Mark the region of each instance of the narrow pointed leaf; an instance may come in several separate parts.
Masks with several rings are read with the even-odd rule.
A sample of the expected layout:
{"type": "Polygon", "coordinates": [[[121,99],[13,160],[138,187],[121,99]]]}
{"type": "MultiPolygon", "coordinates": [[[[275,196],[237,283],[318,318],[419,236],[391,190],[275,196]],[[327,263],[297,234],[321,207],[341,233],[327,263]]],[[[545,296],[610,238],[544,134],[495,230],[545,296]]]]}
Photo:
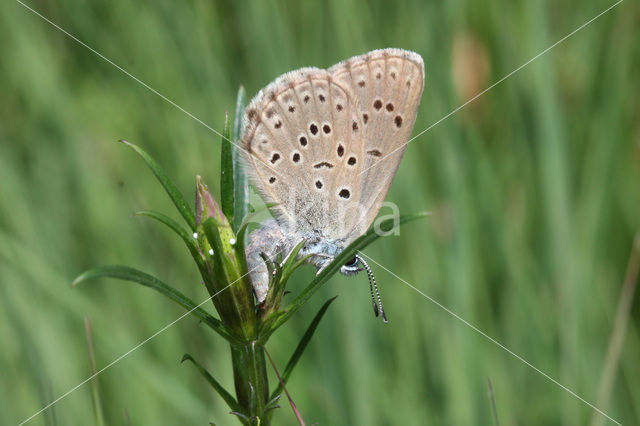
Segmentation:
{"type": "Polygon", "coordinates": [[[237,411],[233,411],[229,413],[236,416],[237,416],[243,424],[247,425],[251,424],[251,419],[247,415],[237,411]]]}
{"type": "Polygon", "coordinates": [[[264,410],[263,411],[263,415],[267,422],[267,424],[271,424],[269,422],[274,413],[275,409],[280,408],[282,407],[278,404],[279,398],[280,400],[281,395],[277,395],[269,401],[265,406],[264,410]]]}
{"type": "Polygon", "coordinates": [[[286,260],[282,267],[282,279],[286,282],[294,271],[300,266],[305,263],[307,259],[311,257],[311,255],[304,256],[302,259],[296,260],[297,256],[304,245],[306,241],[301,240],[292,250],[287,256],[286,260]]]}
{"type": "Polygon", "coordinates": [[[234,145],[232,149],[233,165],[234,201],[234,205],[233,226],[234,232],[238,233],[239,227],[248,212],[249,204],[249,187],[248,178],[242,160],[244,154],[241,149],[242,119],[246,103],[245,89],[241,86],[238,91],[234,121],[233,136],[234,145]]]}
{"type": "Polygon", "coordinates": [[[263,320],[261,326],[261,330],[269,330],[274,322],[285,313],[278,310],[280,306],[287,282],[290,276],[293,272],[302,262],[296,260],[297,255],[304,245],[305,240],[301,239],[299,243],[288,253],[285,259],[277,259],[275,264],[265,256],[263,258],[267,266],[270,278],[269,289],[263,305],[262,316],[263,320]]]}
{"type": "Polygon", "coordinates": [[[161,167],[151,158],[151,156],[138,146],[122,139],[121,142],[130,147],[141,156],[161,184],[184,219],[192,231],[195,231],[195,217],[193,212],[186,202],[183,196],[173,182],[168,177],[161,167]]]}
{"type": "Polygon", "coordinates": [[[265,413],[272,409],[279,408],[278,402],[281,397],[280,393],[277,395],[273,396],[269,402],[265,405],[265,409],[264,411],[265,413]]]}
{"type": "Polygon", "coordinates": [[[291,251],[287,254],[285,259],[277,258],[275,266],[276,269],[275,274],[272,274],[274,278],[270,284],[270,291],[267,300],[270,300],[274,298],[281,298],[285,286],[288,279],[295,269],[294,265],[299,264],[296,260],[297,255],[304,245],[305,242],[302,238],[291,251]]]}
{"type": "MultiPolygon", "coordinates": [[[[312,295],[334,274],[350,259],[359,251],[363,249],[374,241],[381,237],[374,228],[370,228],[367,232],[357,239],[341,252],[326,268],[322,270],[308,286],[303,290],[285,310],[287,313],[275,321],[270,331],[263,336],[260,337],[263,342],[279,327],[287,321],[297,310],[301,308],[312,295]]],[[[422,218],[427,217],[429,213],[421,213],[417,214],[400,216],[398,226],[422,218]]],[[[394,219],[392,218],[380,223],[380,230],[386,234],[394,228],[394,219]]]]}
{"type": "Polygon", "coordinates": [[[237,412],[241,412],[242,408],[235,399],[218,381],[189,354],[184,354],[184,355],[181,361],[182,363],[187,360],[191,362],[196,368],[200,373],[224,400],[232,411],[237,412]]]}
{"type": "Polygon", "coordinates": [[[235,341],[222,322],[212,316],[199,306],[180,292],[151,275],[130,267],[118,265],[111,265],[91,269],[86,271],[80,275],[73,281],[72,286],[75,286],[80,283],[95,278],[109,277],[137,283],[155,290],[177,303],[217,332],[223,337],[231,342],[235,341]]]}
{"type": "MultiPolygon", "coordinates": [[[[286,366],[282,376],[282,380],[285,386],[292,372],[303,353],[316,330],[318,325],[329,306],[337,297],[336,296],[326,301],[323,305],[314,318],[300,341],[286,366]]],[[[272,400],[282,391],[282,384],[278,384],[278,385],[271,395],[272,400]]]]}
{"type": "Polygon", "coordinates": [[[162,213],[154,211],[143,210],[135,213],[134,216],[146,216],[155,219],[164,224],[176,233],[184,242],[197,265],[204,279],[206,272],[206,268],[204,264],[203,258],[197,246],[195,238],[180,225],[172,219],[162,213]]]}
{"type": "Polygon", "coordinates": [[[229,114],[225,112],[225,120],[221,140],[221,175],[220,180],[221,202],[222,212],[229,222],[233,224],[234,216],[234,180],[233,147],[230,134],[229,114]]]}

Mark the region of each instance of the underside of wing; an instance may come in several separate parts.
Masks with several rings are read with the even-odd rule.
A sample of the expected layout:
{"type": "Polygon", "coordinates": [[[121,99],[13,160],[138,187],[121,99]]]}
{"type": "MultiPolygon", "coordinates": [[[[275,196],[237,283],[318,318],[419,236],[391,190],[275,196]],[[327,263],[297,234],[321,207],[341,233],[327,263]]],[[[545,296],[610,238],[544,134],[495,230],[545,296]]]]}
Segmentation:
{"type": "Polygon", "coordinates": [[[353,95],[359,116],[363,124],[364,146],[363,166],[359,176],[361,209],[369,212],[353,232],[352,239],[360,234],[370,226],[386,196],[388,190],[405,150],[414,125],[424,85],[424,62],[418,54],[400,49],[382,49],[348,59],[332,67],[328,71],[335,81],[353,95]]]}
{"type": "Polygon", "coordinates": [[[333,76],[324,70],[312,68],[305,68],[282,75],[259,93],[246,108],[245,112],[242,142],[254,183],[267,201],[277,203],[280,224],[301,233],[321,232],[323,238],[338,238],[345,235],[345,217],[349,216],[348,211],[359,204],[361,197],[361,185],[355,185],[364,166],[363,122],[349,90],[334,82],[333,76]]]}

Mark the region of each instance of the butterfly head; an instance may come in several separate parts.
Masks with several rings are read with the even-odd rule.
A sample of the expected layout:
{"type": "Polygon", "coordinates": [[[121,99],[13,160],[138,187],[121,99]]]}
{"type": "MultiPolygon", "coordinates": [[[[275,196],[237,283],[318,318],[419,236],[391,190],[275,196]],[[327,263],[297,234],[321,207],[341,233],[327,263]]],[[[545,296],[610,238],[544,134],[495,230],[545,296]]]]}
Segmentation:
{"type": "Polygon", "coordinates": [[[366,271],[369,281],[373,309],[376,316],[381,316],[385,324],[388,322],[383,308],[382,303],[375,278],[371,269],[365,260],[358,254],[357,254],[340,268],[340,272],[345,275],[354,275],[363,270],[366,271]]]}
{"type": "Polygon", "coordinates": [[[341,266],[340,271],[343,274],[348,276],[352,275],[356,275],[359,272],[363,270],[359,265],[359,260],[357,256],[353,256],[353,258],[351,259],[343,265],[341,266]]]}

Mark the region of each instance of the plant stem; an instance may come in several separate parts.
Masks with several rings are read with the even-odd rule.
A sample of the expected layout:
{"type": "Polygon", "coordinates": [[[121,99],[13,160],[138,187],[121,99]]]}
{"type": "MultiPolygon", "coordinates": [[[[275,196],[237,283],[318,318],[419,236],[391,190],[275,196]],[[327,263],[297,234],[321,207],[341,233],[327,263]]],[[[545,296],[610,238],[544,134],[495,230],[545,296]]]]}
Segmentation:
{"type": "Polygon", "coordinates": [[[232,362],[233,366],[235,388],[238,402],[245,410],[244,414],[248,415],[252,423],[259,417],[262,425],[266,419],[262,418],[266,404],[268,403],[268,381],[267,377],[265,356],[262,346],[257,345],[256,340],[242,345],[231,345],[232,362]]]}

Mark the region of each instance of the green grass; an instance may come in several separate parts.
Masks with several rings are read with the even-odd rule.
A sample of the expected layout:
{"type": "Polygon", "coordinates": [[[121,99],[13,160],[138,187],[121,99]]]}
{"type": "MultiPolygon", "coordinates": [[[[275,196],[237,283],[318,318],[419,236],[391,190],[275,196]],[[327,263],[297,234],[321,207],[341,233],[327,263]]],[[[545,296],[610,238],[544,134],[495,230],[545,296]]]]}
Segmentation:
{"type": "MultiPolygon", "coordinates": [[[[434,215],[367,249],[366,253],[589,401],[595,403],[633,236],[640,228],[640,101],[639,10],[631,0],[625,2],[410,144],[388,197],[406,213],[428,210],[434,215]]],[[[83,318],[91,317],[98,370],[181,315],[183,310],[149,290],[115,283],[70,289],[72,278],[87,268],[104,264],[126,264],[154,274],[198,302],[208,296],[180,240],[151,221],[130,217],[133,212],[151,208],[176,216],[169,200],[136,155],[115,141],[125,138],[150,152],[185,194],[192,194],[197,173],[218,193],[220,138],[15,2],[7,2],[0,17],[0,371],[0,424],[16,424],[91,375],[83,318]]],[[[414,135],[464,102],[452,77],[452,45],[463,34],[470,34],[485,50],[490,69],[478,88],[484,89],[613,3],[597,1],[501,2],[327,2],[323,8],[312,2],[32,2],[28,4],[220,132],[226,110],[233,112],[238,85],[244,84],[250,97],[281,73],[303,66],[327,67],[350,56],[388,45],[418,51],[426,61],[427,81],[414,135]]],[[[287,387],[308,424],[491,424],[493,420],[486,379],[491,378],[500,424],[586,424],[595,412],[376,266],[390,325],[383,326],[371,313],[366,277],[333,279],[267,345],[280,370],[315,313],[327,299],[337,294],[287,387]]],[[[233,424],[225,406],[192,367],[179,364],[185,351],[193,355],[228,388],[232,388],[230,359],[225,342],[189,316],[98,376],[105,424],[233,424]]],[[[600,408],[623,424],[640,424],[639,310],[634,302],[609,404],[600,408]]],[[[90,383],[84,385],[28,424],[92,424],[95,420],[90,383]]],[[[291,291],[300,291],[314,273],[307,267],[290,281],[291,291]]],[[[297,424],[287,401],[282,401],[276,424],[297,424]]]]}

